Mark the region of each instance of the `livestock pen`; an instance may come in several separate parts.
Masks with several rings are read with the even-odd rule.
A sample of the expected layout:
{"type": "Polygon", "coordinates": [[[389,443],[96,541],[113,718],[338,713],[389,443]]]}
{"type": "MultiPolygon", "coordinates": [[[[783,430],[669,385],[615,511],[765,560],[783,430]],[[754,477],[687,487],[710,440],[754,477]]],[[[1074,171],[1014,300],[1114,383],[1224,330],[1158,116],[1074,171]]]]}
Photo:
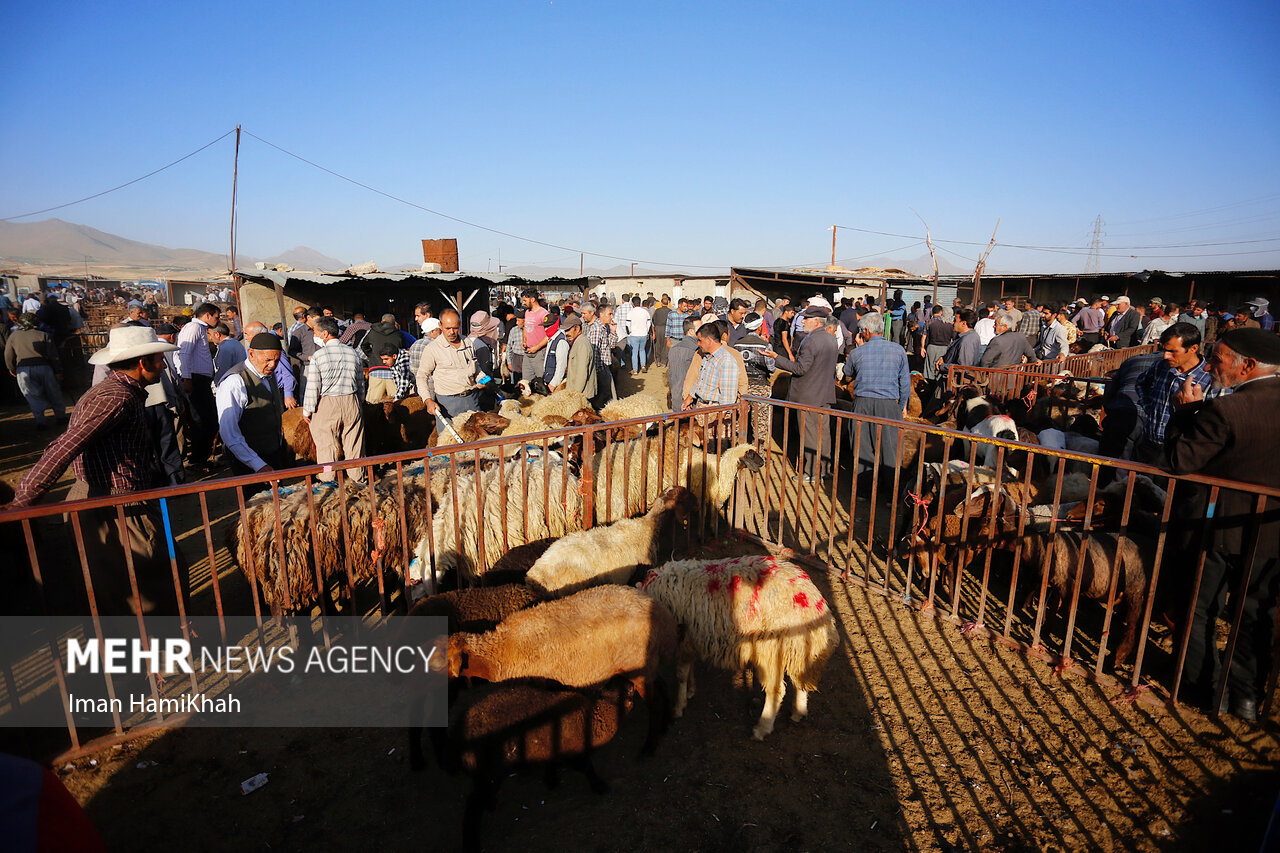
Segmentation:
{"type": "MultiPolygon", "coordinates": [[[[515,463],[505,484],[515,492],[475,523],[505,531],[513,548],[524,516],[507,525],[500,507],[517,504],[536,516],[550,501],[575,501],[583,527],[606,522],[622,480],[652,477],[667,485],[696,462],[713,462],[724,450],[688,440],[709,430],[696,419],[719,413],[741,437],[749,404],[769,406],[774,439],[759,472],[741,468],[724,514],[707,512],[708,539],[724,553],[791,550],[839,610],[849,656],[829,672],[806,723],[782,726],[765,754],[744,749],[748,729],[725,725],[726,714],[741,715],[728,678],[701,681],[697,706],[673,731],[675,753],[636,773],[636,798],[610,798],[584,815],[580,799],[507,815],[510,843],[537,851],[647,825],[630,850],[729,844],[759,850],[789,839],[832,850],[854,814],[867,819],[844,845],[853,849],[901,849],[900,832],[918,848],[934,843],[1075,849],[1083,845],[1156,849],[1174,839],[1205,839],[1231,830],[1244,808],[1243,784],[1279,755],[1267,730],[1251,734],[1186,712],[1175,701],[1179,650],[1145,602],[1136,656],[1118,680],[1105,651],[1117,601],[1093,603],[1068,583],[1061,614],[1047,603],[1039,561],[1010,564],[1004,551],[982,550],[949,591],[941,574],[923,574],[922,554],[890,532],[925,529],[921,471],[978,459],[976,445],[994,445],[1001,457],[1027,452],[1051,465],[1048,505],[1064,504],[1073,479],[1100,493],[1107,470],[1119,470],[1122,499],[1076,524],[1082,537],[1103,536],[1099,522],[1136,512],[1144,475],[1167,485],[1170,494],[1157,507],[1158,547],[1168,552],[1172,507],[1189,487],[1240,488],[1239,484],[1166,476],[1155,469],[785,403],[748,399],[740,407],[655,418],[649,443],[679,435],[679,466],[601,465],[618,425],[606,424],[338,463],[342,481],[357,467],[367,471],[363,484],[342,483],[366,508],[339,515],[336,543],[303,524],[301,541],[275,536],[270,547],[298,548],[315,563],[316,551],[334,550],[336,580],[353,584],[360,631],[403,607],[404,577],[388,568],[412,559],[414,480],[447,470],[443,486],[417,487],[460,515],[481,505],[468,470],[515,463]],[[851,427],[904,429],[901,457],[855,489],[847,464],[864,439],[848,444],[851,427]],[[795,453],[804,420],[828,415],[838,476],[813,485],[795,480],[807,464],[795,453]],[[381,516],[397,527],[376,574],[356,576],[369,561],[355,528],[381,516]],[[598,448],[578,469],[558,467],[556,445],[580,437],[598,448]],[[656,796],[686,804],[665,826],[644,805],[656,796]],[[946,447],[947,465],[914,454],[930,435],[946,447]],[[1018,581],[1033,579],[1030,604],[1005,596],[1018,581]],[[1052,678],[1039,659],[1058,664],[1064,678],[1052,678]],[[723,792],[751,809],[708,797],[723,792]]],[[[317,767],[367,775],[373,764],[401,760],[399,732],[330,731],[305,755],[308,739],[286,731],[274,738],[181,728],[182,716],[166,717],[161,740],[126,719],[105,730],[79,730],[68,717],[61,747],[45,738],[35,745],[90,783],[89,756],[103,764],[130,762],[111,789],[84,787],[96,820],[106,820],[138,797],[157,804],[143,838],[161,845],[165,801],[181,815],[184,795],[208,802],[210,820],[228,828],[261,811],[253,825],[276,846],[369,834],[376,810],[368,796],[318,800],[305,786],[317,767]],[[263,743],[288,744],[263,801],[220,800],[214,783],[267,751],[263,743]],[[310,801],[304,824],[288,823],[310,801]]],[[[273,534],[291,523],[282,506],[298,496],[244,491],[273,483],[331,502],[339,487],[319,486],[315,467],[208,482],[128,497],[164,501],[173,524],[174,572],[190,582],[187,617],[247,615],[269,633],[287,624],[259,605],[252,574],[240,573],[224,540],[228,527],[246,524],[243,508],[262,507],[273,534]]],[[[101,507],[118,514],[123,500],[105,499],[5,513],[0,522],[14,522],[38,587],[33,609],[58,608],[67,583],[92,584],[79,516],[101,507]],[[59,564],[58,544],[65,545],[71,562],[59,564]]],[[[60,672],[43,636],[22,660],[4,660],[5,701],[51,701],[60,672]]],[[[393,774],[360,786],[391,811],[440,800],[393,774]]],[[[930,518],[957,496],[996,486],[969,467],[929,497],[930,518]]],[[[962,526],[1017,512],[988,502],[949,514],[962,526]]],[[[513,794],[535,808],[543,795],[536,784],[513,794]]],[[[352,630],[314,610],[315,623],[332,631],[352,630]]],[[[398,836],[430,841],[413,821],[398,836]]],[[[120,819],[133,847],[140,825],[120,819]]],[[[450,543],[428,540],[429,558],[450,543]]],[[[1258,501],[1275,495],[1245,487],[1258,501]]]]}
{"type": "MultiPolygon", "coordinates": [[[[20,524],[36,595],[31,612],[57,612],[68,585],[79,582],[95,626],[99,610],[81,516],[112,511],[121,525],[129,504],[159,500],[167,516],[195,522],[168,536],[170,569],[184,623],[196,615],[216,617],[225,639],[228,612],[252,614],[260,631],[288,629],[287,614],[300,612],[330,640],[331,625],[318,608],[323,592],[337,586],[357,603],[363,623],[374,625],[410,601],[410,584],[435,585],[437,559],[465,553],[483,569],[516,544],[618,518],[617,492],[640,489],[640,499],[621,504],[634,516],[667,485],[690,484],[703,500],[705,528],[689,534],[716,537],[725,532],[796,552],[798,559],[957,625],[1105,680],[1121,679],[1130,698],[1149,688],[1169,704],[1179,701],[1187,641],[1157,623],[1156,594],[1170,541],[1174,506],[1192,489],[1207,490],[1210,505],[1224,489],[1249,494],[1259,516],[1275,490],[1199,476],[1175,477],[1148,466],[773,400],[746,398],[739,405],[546,432],[335,463],[337,486],[320,483],[318,466],[190,484],[122,497],[100,498],[6,512],[0,522],[20,524]],[[733,435],[744,436],[750,405],[767,405],[777,443],[759,472],[737,467],[725,510],[707,503],[715,483],[710,473],[732,442],[702,442],[722,419],[733,435]],[[811,485],[797,479],[805,473],[796,435],[810,417],[825,417],[836,477],[811,485]],[[1122,599],[1137,648],[1126,673],[1107,664],[1122,599]],[[34,525],[66,515],[72,567],[49,555],[34,525]],[[1162,485],[1163,503],[1145,508],[1157,526],[1131,530],[1140,477],[1162,485]],[[1029,502],[993,499],[1006,491],[1031,492],[1033,471],[1047,466],[1052,473],[1036,502],[1047,509],[1034,515],[1029,502]],[[865,424],[876,437],[874,469],[857,484],[847,463],[862,454],[865,424]],[[266,549],[242,548],[242,578],[230,572],[236,552],[218,540],[254,541],[253,523],[266,549]],[[1139,587],[1124,565],[1127,543],[1137,542],[1144,570],[1139,587]],[[897,459],[881,460],[879,436],[887,429],[901,430],[897,459]],[[1031,548],[1033,531],[1042,543],[1070,533],[1074,544],[1065,558],[1050,547],[1031,548]],[[281,501],[295,489],[303,493],[299,515],[284,514],[281,501]],[[649,424],[649,433],[630,441],[614,439],[624,427],[649,424]],[[996,447],[996,464],[990,473],[979,465],[979,447],[996,447]],[[952,471],[926,499],[926,471],[952,471]],[[926,439],[942,442],[942,459],[926,460],[926,439]],[[346,510],[326,515],[323,505],[345,495],[346,510]],[[1107,494],[1123,499],[1100,503],[1107,476],[1118,478],[1107,494]],[[1102,536],[1107,546],[1101,563],[1089,544],[1102,536]],[[271,579],[271,598],[262,580],[283,564],[290,570],[271,579]],[[1016,475],[1005,463],[1015,453],[1025,460],[1016,475]],[[570,444],[589,450],[573,465],[570,444]],[[268,491],[246,498],[246,490],[267,485],[268,491]],[[415,543],[423,565],[413,571],[415,543]],[[1064,498],[1064,486],[1085,492],[1064,498]],[[938,559],[949,547],[953,560],[938,559]]],[[[24,691],[62,685],[61,656],[41,653],[40,661],[5,661],[4,700],[21,703],[24,691]]],[[[86,747],[64,701],[70,752],[86,747]]],[[[1262,713],[1271,713],[1277,673],[1271,671],[1262,713]]],[[[1197,586],[1205,563],[1201,553],[1185,579],[1197,586]]],[[[1234,619],[1225,652],[1229,660],[1240,640],[1234,619]]],[[[110,738],[127,738],[127,721],[117,720],[110,738]]],[[[131,587],[138,589],[130,553],[125,552],[131,587]]],[[[1176,624],[1191,614],[1168,613],[1176,624]]]]}

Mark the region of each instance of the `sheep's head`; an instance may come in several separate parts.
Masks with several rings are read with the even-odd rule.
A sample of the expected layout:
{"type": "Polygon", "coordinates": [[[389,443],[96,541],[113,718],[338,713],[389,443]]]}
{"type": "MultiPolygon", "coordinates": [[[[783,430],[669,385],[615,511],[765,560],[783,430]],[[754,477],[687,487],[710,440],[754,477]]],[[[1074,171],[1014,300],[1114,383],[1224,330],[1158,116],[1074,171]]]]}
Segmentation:
{"type": "Polygon", "coordinates": [[[566,423],[571,426],[583,426],[602,423],[604,419],[590,407],[584,407],[573,414],[566,423]]]}
{"type": "Polygon", "coordinates": [[[456,678],[465,674],[467,661],[467,654],[462,648],[459,638],[455,637],[448,643],[447,652],[447,674],[449,678],[456,678]]]}
{"type": "Polygon", "coordinates": [[[765,459],[758,451],[752,449],[745,452],[739,462],[739,466],[754,472],[759,472],[764,467],[765,459]]]}
{"type": "Polygon", "coordinates": [[[468,423],[479,435],[490,436],[500,435],[511,423],[509,419],[501,415],[488,412],[478,412],[473,414],[468,423]]]}
{"type": "Polygon", "coordinates": [[[678,524],[682,525],[686,524],[696,510],[697,502],[693,494],[688,488],[681,486],[674,486],[665,490],[655,501],[649,512],[654,516],[671,513],[678,524]]]}

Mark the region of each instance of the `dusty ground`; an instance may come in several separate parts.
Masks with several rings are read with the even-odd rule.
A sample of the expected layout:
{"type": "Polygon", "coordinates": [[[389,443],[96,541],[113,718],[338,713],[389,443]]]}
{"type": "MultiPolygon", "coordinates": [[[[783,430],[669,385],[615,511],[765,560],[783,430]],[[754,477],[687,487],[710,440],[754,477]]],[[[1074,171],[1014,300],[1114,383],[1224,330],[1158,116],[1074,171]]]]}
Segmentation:
{"type": "MultiPolygon", "coordinates": [[[[1280,747],[1275,726],[1212,721],[1193,711],[1124,703],[1113,687],[1099,687],[1078,674],[1056,675],[1047,665],[925,615],[892,597],[813,572],[839,617],[842,643],[802,724],[783,717],[764,744],[748,740],[762,701],[756,690],[732,674],[700,671],[698,694],[651,759],[637,758],[645,727],[642,709],[596,760],[613,793],[594,796],[582,777],[567,771],[558,790],[548,790],[538,775],[510,778],[485,823],[484,840],[490,850],[898,850],[1256,849],[1280,787],[1280,747]]],[[[101,830],[111,850],[246,850],[458,847],[459,814],[468,784],[435,770],[409,773],[401,729],[188,730],[161,732],[78,759],[60,774],[101,830]],[[250,797],[239,796],[238,784],[258,772],[269,772],[270,784],[250,797]]],[[[182,509],[189,532],[179,537],[207,603],[208,562],[197,510],[182,509]]],[[[798,510],[785,511],[789,544],[802,547],[814,496],[806,490],[798,510]]],[[[239,575],[220,550],[215,565],[232,606],[248,607],[239,575]]],[[[34,448],[11,442],[5,469],[29,463],[34,448]]],[[[844,524],[842,510],[819,498],[818,513],[844,524]]],[[[210,504],[215,527],[231,517],[230,506],[210,504]]],[[[742,551],[754,546],[728,538],[711,547],[742,551]]],[[[6,411],[1,441],[12,442],[14,415],[6,411]]],[[[846,553],[838,535],[831,559],[840,567],[846,553]]],[[[770,499],[772,527],[780,522],[776,492],[770,499]]],[[[855,563],[877,567],[855,543],[855,563]]],[[[29,743],[48,752],[47,740],[29,743]]]]}

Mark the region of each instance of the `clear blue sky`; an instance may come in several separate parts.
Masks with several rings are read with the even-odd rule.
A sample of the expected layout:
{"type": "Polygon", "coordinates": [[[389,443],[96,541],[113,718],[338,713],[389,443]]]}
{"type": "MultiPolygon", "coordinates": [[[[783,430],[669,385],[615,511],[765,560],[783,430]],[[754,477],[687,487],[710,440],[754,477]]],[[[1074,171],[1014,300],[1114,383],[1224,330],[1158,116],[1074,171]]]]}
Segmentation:
{"type": "MultiPolygon", "coordinates": [[[[1071,247],[1074,254],[996,247],[988,266],[1007,271],[1083,271],[1095,215],[1105,219],[1103,270],[1280,268],[1280,4],[1232,2],[810,4],[531,2],[378,3],[54,3],[5,3],[0,15],[9,57],[0,87],[7,129],[0,139],[0,217],[68,202],[137,177],[196,149],[240,123],[249,132],[335,171],[432,209],[510,233],[593,253],[693,267],[815,264],[829,260],[831,224],[906,235],[923,234],[917,210],[939,239],[985,243],[998,216],[1000,243],[1071,247]],[[1173,249],[1123,248],[1188,243],[1227,244],[1173,249]]],[[[245,136],[240,153],[240,251],[261,257],[303,244],[346,261],[414,262],[421,237],[457,236],[465,268],[531,263],[577,267],[576,252],[539,246],[441,219],[344,182],[245,136]]],[[[227,251],[233,141],[228,138],[165,172],[109,195],[49,215],[168,247],[227,251]]],[[[839,259],[886,253],[909,259],[926,251],[905,239],[841,230],[839,259]]],[[[981,247],[939,243],[970,259],[981,247]]],[[[609,267],[618,261],[588,255],[587,266],[609,267]]]]}

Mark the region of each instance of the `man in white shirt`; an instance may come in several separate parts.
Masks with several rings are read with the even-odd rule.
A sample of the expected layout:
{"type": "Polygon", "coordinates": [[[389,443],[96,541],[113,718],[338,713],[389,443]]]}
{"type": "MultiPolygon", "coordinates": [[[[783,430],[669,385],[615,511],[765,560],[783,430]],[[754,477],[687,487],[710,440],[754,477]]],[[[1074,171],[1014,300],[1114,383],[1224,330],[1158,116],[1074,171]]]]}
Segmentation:
{"type": "Polygon", "coordinates": [[[219,382],[216,398],[220,434],[228,453],[228,461],[235,475],[277,470],[293,465],[293,454],[282,433],[283,392],[275,378],[275,371],[283,354],[280,338],[268,332],[262,332],[252,336],[246,359],[219,382]]]}
{"type": "Polygon", "coordinates": [[[641,306],[641,301],[638,296],[632,298],[631,307],[626,316],[626,330],[628,345],[631,351],[632,369],[632,376],[639,375],[642,370],[647,373],[647,342],[652,332],[652,320],[649,311],[641,306]]]}
{"type": "Polygon", "coordinates": [[[212,385],[215,368],[213,357],[209,349],[209,329],[219,323],[220,310],[212,303],[203,303],[195,309],[193,320],[183,326],[177,338],[178,350],[175,355],[176,366],[189,402],[189,428],[184,431],[186,464],[191,467],[207,467],[217,429],[217,413],[212,385]]]}
{"type": "Polygon", "coordinates": [[[974,330],[978,335],[980,345],[984,349],[996,335],[995,322],[990,310],[985,308],[983,316],[975,325],[974,330]]]}

